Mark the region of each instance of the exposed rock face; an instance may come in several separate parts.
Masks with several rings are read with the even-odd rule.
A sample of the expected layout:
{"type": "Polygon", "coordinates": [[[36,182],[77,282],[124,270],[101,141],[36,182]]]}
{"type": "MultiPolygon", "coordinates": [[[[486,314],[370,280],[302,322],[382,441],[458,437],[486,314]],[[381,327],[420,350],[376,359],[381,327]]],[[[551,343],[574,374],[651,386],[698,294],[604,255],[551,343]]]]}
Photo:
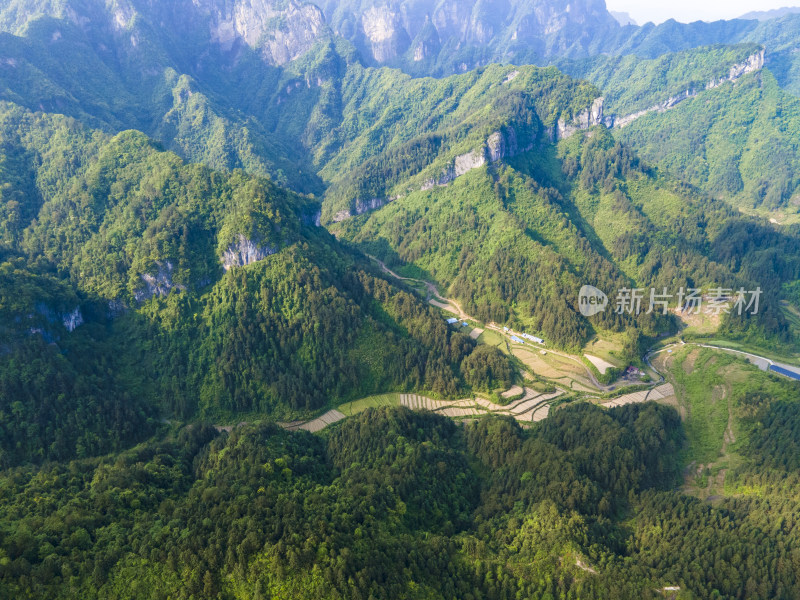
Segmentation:
{"type": "MultiPolygon", "coordinates": [[[[72,332],[78,327],[84,323],[84,318],[79,306],[69,312],[60,313],[45,304],[41,303],[36,305],[35,309],[37,313],[43,316],[48,322],[53,323],[60,322],[68,332],[72,332]]],[[[42,333],[42,329],[38,329],[33,333],[42,333]]]]}
{"type": "Polygon", "coordinates": [[[355,216],[376,210],[399,198],[399,196],[393,196],[388,198],[374,198],[367,200],[357,200],[354,209],[350,210],[346,209],[337,212],[333,218],[333,222],[340,222],[355,216]]]}
{"type": "Polygon", "coordinates": [[[325,25],[322,11],[314,5],[290,0],[279,2],[272,0],[192,0],[196,7],[209,17],[212,40],[220,45],[223,49],[230,50],[238,43],[242,42],[249,46],[260,50],[265,60],[273,65],[281,65],[297,58],[310,49],[317,37],[323,32],[325,25]]]}
{"type": "MultiPolygon", "coordinates": [[[[664,112],[673,108],[683,101],[697,96],[698,92],[694,87],[676,95],[668,98],[662,102],[644,109],[624,116],[614,116],[606,118],[606,126],[622,128],[645,115],[654,112],[664,112]]],[[[713,79],[706,83],[705,89],[709,90],[718,87],[727,82],[734,82],[747,74],[759,71],[765,66],[765,49],[761,51],[748,57],[744,62],[735,64],[730,67],[728,76],[718,79],[713,79]]]]}
{"type": "Polygon", "coordinates": [[[485,147],[457,156],[451,164],[446,167],[439,177],[427,180],[420,188],[424,191],[437,186],[443,186],[472,170],[514,155],[518,152],[516,136],[512,128],[505,133],[498,131],[491,134],[487,139],[485,147]]]}
{"type": "Polygon", "coordinates": [[[487,163],[486,154],[483,150],[475,150],[456,157],[453,164],[453,172],[454,178],[458,177],[474,169],[475,169],[480,167],[487,163]]]}
{"type": "Polygon", "coordinates": [[[275,249],[265,246],[260,245],[239,233],[236,243],[228,247],[223,254],[222,261],[224,269],[228,270],[233,267],[237,267],[246,266],[261,260],[275,253],[275,249]]]}
{"type": "Polygon", "coordinates": [[[410,44],[410,39],[401,22],[399,14],[387,6],[372,6],[361,16],[361,23],[364,34],[368,40],[372,58],[379,63],[389,62],[407,50],[410,44]]]}
{"type": "Polygon", "coordinates": [[[140,276],[144,286],[135,292],[134,297],[137,302],[142,302],[156,296],[168,295],[174,289],[181,290],[185,290],[185,286],[172,283],[172,274],[174,267],[170,261],[156,261],[157,272],[155,274],[145,273],[140,276]]]}
{"type": "MultiPolygon", "coordinates": [[[[457,178],[472,170],[517,154],[518,149],[516,134],[512,128],[502,131],[497,131],[491,134],[487,139],[484,146],[457,156],[449,163],[437,177],[430,178],[423,183],[420,189],[424,191],[440,186],[445,186],[457,178]]],[[[332,218],[332,222],[340,222],[355,216],[378,209],[400,198],[399,195],[386,198],[374,198],[367,200],[357,200],[352,208],[338,211],[332,218]]]]}
{"type": "MultiPolygon", "coordinates": [[[[604,101],[602,97],[595,100],[592,105],[580,113],[569,124],[559,119],[553,135],[554,139],[563,139],[569,137],[578,131],[587,129],[599,124],[603,124],[610,128],[614,127],[621,128],[651,112],[664,112],[673,108],[685,100],[697,96],[699,91],[691,87],[679,94],[672,96],[657,104],[624,116],[604,116],[604,101]]],[[[728,76],[720,79],[713,79],[706,84],[705,89],[711,89],[719,86],[726,82],[734,82],[745,75],[761,70],[765,63],[765,50],[761,51],[748,57],[744,62],[735,64],[730,67],[728,76]]]]}
{"type": "Polygon", "coordinates": [[[70,332],[72,332],[78,327],[84,323],[84,319],[79,307],[76,307],[71,313],[64,315],[62,319],[62,323],[66,329],[70,332]]]}
{"type": "Polygon", "coordinates": [[[760,52],[749,56],[745,62],[732,65],[730,69],[727,79],[722,79],[715,84],[713,80],[707,84],[707,89],[720,85],[726,81],[735,81],[745,75],[754,72],[759,71],[765,66],[765,51],[763,48],[760,52]]]}
{"type": "Polygon", "coordinates": [[[569,137],[578,131],[588,129],[596,125],[603,124],[606,122],[603,115],[604,103],[604,98],[600,97],[593,101],[592,105],[579,113],[572,121],[568,123],[562,120],[557,121],[554,139],[564,139],[569,137]]]}
{"type": "MultiPolygon", "coordinates": [[[[523,59],[530,50],[540,57],[564,54],[581,54],[593,36],[587,34],[594,31],[598,35],[619,31],[620,25],[606,9],[604,0],[359,0],[320,0],[319,4],[333,30],[354,43],[378,64],[400,64],[417,62],[434,57],[444,48],[461,50],[470,46],[483,50],[471,53],[475,57],[470,64],[463,63],[465,70],[493,61],[514,62],[516,56],[523,59]]],[[[458,65],[450,64],[451,72],[458,65]]]]}
{"type": "Polygon", "coordinates": [[[641,117],[651,112],[664,112],[674,107],[684,100],[695,97],[697,94],[696,90],[692,89],[676,96],[673,96],[658,104],[634,113],[620,117],[610,117],[607,125],[610,127],[622,128],[641,117]]]}
{"type": "Polygon", "coordinates": [[[359,201],[356,203],[355,210],[356,215],[360,215],[382,207],[390,202],[394,201],[398,197],[392,197],[388,198],[374,198],[368,201],[359,201]]]}
{"type": "Polygon", "coordinates": [[[423,28],[413,42],[413,61],[418,62],[433,57],[439,52],[441,45],[437,30],[426,16],[426,22],[423,28]]]}
{"type": "Polygon", "coordinates": [[[508,142],[505,137],[500,131],[492,133],[487,140],[487,158],[489,162],[495,162],[500,160],[512,152],[516,152],[516,136],[514,130],[510,129],[507,134],[508,138],[508,142]],[[508,150],[511,146],[511,151],[508,150]]]}
{"type": "MultiPolygon", "coordinates": [[[[499,131],[494,132],[487,138],[485,146],[457,156],[444,169],[438,177],[432,178],[424,182],[420,189],[424,192],[437,186],[444,186],[472,170],[514,155],[519,152],[516,135],[513,129],[508,129],[503,132],[499,131]]],[[[375,198],[368,200],[358,200],[352,210],[345,209],[338,212],[333,216],[333,222],[340,222],[357,215],[378,209],[390,202],[397,200],[399,195],[387,198],[375,198]]]]}

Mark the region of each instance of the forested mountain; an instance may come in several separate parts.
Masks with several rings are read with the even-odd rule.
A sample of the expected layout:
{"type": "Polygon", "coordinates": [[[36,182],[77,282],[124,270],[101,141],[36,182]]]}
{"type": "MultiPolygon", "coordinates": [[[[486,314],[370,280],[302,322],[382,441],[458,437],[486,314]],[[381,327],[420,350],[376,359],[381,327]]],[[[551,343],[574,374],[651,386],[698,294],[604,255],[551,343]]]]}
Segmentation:
{"type": "MultiPolygon", "coordinates": [[[[492,66],[439,79],[415,78],[396,69],[370,67],[359,48],[336,36],[319,11],[310,5],[239,2],[102,4],[87,2],[2,5],[2,110],[4,196],[0,234],[10,253],[23,258],[34,276],[57,275],[91,301],[109,302],[114,314],[127,306],[147,323],[163,323],[152,351],[128,357],[154,374],[147,395],[181,415],[306,410],[390,384],[453,394],[463,386],[457,365],[469,348],[443,330],[415,342],[429,348],[447,345],[441,369],[421,359],[412,375],[376,339],[407,328],[386,322],[365,297],[390,298],[352,271],[371,268],[315,225],[316,220],[390,266],[437,282],[480,319],[538,331],[558,347],[577,350],[595,330],[627,331],[629,357],[639,355],[640,339],[674,329],[670,320],[644,316],[635,321],[608,313],[588,320],[577,312],[576,291],[585,282],[610,290],[631,286],[762,286],[766,308],[753,319],[727,317],[722,330],[731,337],[786,348],[794,341],[777,301],[798,275],[797,238],[789,232],[775,232],[704,195],[779,206],[792,196],[796,183],[784,159],[793,157],[791,112],[770,110],[775,94],[790,106],[792,97],[770,82],[758,44],[705,48],[657,57],[657,28],[631,28],[627,57],[570,57],[567,51],[552,54],[568,72],[592,78],[599,88],[563,75],[554,68],[492,66]],[[665,114],[646,115],[621,128],[618,117],[648,107],[662,95],[703,86],[703,97],[740,96],[750,85],[764,114],[747,126],[760,146],[718,148],[712,137],[731,118],[715,108],[693,128],[698,141],[685,153],[678,134],[662,141],[646,129],[648,122],[697,118],[689,110],[702,104],[688,99],[665,114]],[[287,272],[292,284],[274,298],[281,322],[256,326],[294,341],[267,349],[237,316],[249,306],[258,314],[274,300],[252,297],[240,302],[233,290],[250,290],[287,272]],[[294,308],[299,298],[332,311],[306,320],[306,308],[294,308]],[[234,345],[221,332],[219,310],[243,339],[234,345]],[[256,261],[253,278],[225,269],[256,261]],[[184,373],[171,355],[197,355],[184,373]],[[213,170],[184,164],[157,143],[213,170]],[[318,379],[299,376],[312,361],[320,365],[318,379]],[[312,343],[302,340],[322,325],[332,328],[312,343]],[[378,362],[366,371],[352,370],[366,356],[378,362]],[[757,152],[778,138],[781,152],[757,152]],[[289,193],[259,176],[308,194],[289,193]],[[615,143],[603,128],[609,125],[624,144],[615,143]],[[639,154],[667,170],[654,171],[639,154]],[[208,362],[224,349],[230,358],[208,362]],[[676,183],[681,178],[704,192],[676,183]],[[353,346],[348,359],[338,349],[353,346]]],[[[712,30],[738,39],[757,32],[746,22],[733,22],[712,30]]],[[[574,8],[575,27],[584,13],[605,9],[595,4],[574,8]]],[[[702,37],[703,24],[681,29],[686,40],[702,37]]],[[[519,3],[514,10],[538,12],[538,4],[519,3]]],[[[339,6],[340,12],[372,10],[366,6],[339,6]]],[[[546,4],[554,16],[566,8],[546,4]]],[[[391,320],[409,317],[390,310],[391,320]]]]}
{"type": "MultiPolygon", "coordinates": [[[[220,435],[211,427],[195,425],[110,458],[3,471],[0,511],[0,585],[8,597],[101,598],[417,597],[422,598],[509,597],[660,598],[667,587],[685,597],[791,598],[799,591],[794,567],[799,541],[791,519],[797,500],[776,488],[714,506],[667,489],[678,477],[678,453],[682,440],[679,418],[671,409],[653,404],[618,408],[610,412],[584,405],[570,408],[527,432],[508,419],[490,419],[460,429],[444,417],[417,415],[405,409],[369,410],[322,438],[303,432],[290,434],[274,426],[245,427],[220,435]],[[768,515],[780,515],[780,526],[768,515]]],[[[767,450],[775,473],[790,467],[793,454],[782,400],[755,412],[752,425],[765,428],[738,474],[753,485],[759,455],[767,450]]]]}
{"type": "Polygon", "coordinates": [[[798,598],[797,385],[726,355],[694,347],[682,327],[709,328],[699,339],[760,353],[763,369],[796,354],[799,333],[800,235],[790,218],[797,205],[800,119],[796,14],[768,20],[620,25],[600,0],[320,0],[0,0],[0,598],[212,598],[798,598]],[[585,318],[577,303],[584,284],[610,292],[632,288],[761,290],[758,314],[729,312],[689,325],[685,315],[610,310],[585,318]],[[401,393],[428,406],[446,398],[452,418],[395,407],[360,409],[401,393]],[[586,385],[536,372],[560,361],[579,366],[586,385]],[[513,352],[503,326],[535,340],[529,363],[513,352]],[[603,338],[615,363],[602,375],[585,350],[603,338]],[[691,486],[703,477],[721,477],[722,496],[706,498],[691,486]],[[475,418],[489,396],[505,417],[475,418]],[[642,394],[642,404],[600,407],[624,395],[642,394]],[[654,346],[672,361],[660,374],[652,365],[654,346]],[[612,381],[629,364],[650,374],[612,381]],[[675,395],[644,403],[657,388],[674,386],[675,395]]]}
{"type": "MultiPolygon", "coordinates": [[[[599,89],[548,68],[496,66],[440,79],[416,79],[398,70],[365,66],[358,50],[319,23],[313,36],[300,34],[291,23],[313,17],[314,9],[293,4],[167,5],[143,2],[113,5],[42,3],[34,7],[8,1],[2,10],[3,36],[3,167],[6,177],[0,234],[11,253],[25,258],[36,276],[56,273],[91,301],[109,302],[113,313],[136,308],[109,333],[156,340],[127,346],[129,364],[145,364],[152,377],[138,377],[152,403],[180,415],[302,411],[391,385],[454,394],[463,386],[457,366],[471,345],[440,327],[428,327],[424,340],[377,344],[376,340],[408,329],[393,320],[435,317],[428,309],[392,310],[388,330],[368,296],[387,303],[395,291],[377,291],[365,263],[314,226],[315,220],[394,267],[413,269],[442,285],[480,319],[536,330],[560,348],[579,349],[595,328],[628,332],[630,357],[638,355],[640,336],[656,336],[675,325],[646,315],[635,322],[610,313],[588,320],[578,314],[574,295],[583,282],[614,290],[631,285],[763,287],[766,309],[754,319],[728,319],[723,329],[732,337],[782,346],[793,343],[788,326],[777,306],[783,285],[798,278],[797,239],[765,228],[648,168],[628,146],[617,144],[601,129],[611,116],[648,105],[659,96],[704,81],[723,81],[729,69],[761,51],[754,45],[697,50],[653,60],[598,58],[563,63],[609,90],[605,109],[599,89]],[[186,165],[128,128],[141,129],[181,155],[221,171],[186,165]],[[261,282],[285,276],[291,283],[271,300],[261,282]],[[263,258],[249,276],[223,269],[263,258]],[[255,330],[292,341],[273,345],[252,338],[255,330]],[[434,367],[423,357],[445,344],[441,366],[434,367]],[[411,372],[387,347],[418,358],[411,372]],[[283,191],[258,175],[317,196],[302,196],[283,191]],[[625,80],[650,81],[664,72],[662,85],[625,86],[625,80]],[[275,44],[304,39],[304,43],[281,55],[275,44]],[[280,21],[286,37],[267,34],[280,21]],[[253,326],[239,316],[255,309],[253,326]],[[281,319],[261,322],[263,309],[281,319]],[[225,326],[242,338],[231,344],[225,326]],[[314,362],[315,377],[300,376],[314,362]]],[[[623,129],[622,137],[655,161],[673,168],[633,136],[645,117],[623,129]]],[[[709,180],[687,179],[716,196],[716,182],[733,176],[712,171],[709,180]]],[[[757,79],[752,75],[707,92],[725,95],[757,79]]],[[[782,200],[795,183],[772,178],[769,183],[782,200]]],[[[751,196],[759,182],[748,176],[751,196]]]]}
{"type": "Polygon", "coordinates": [[[796,213],[796,196],[800,183],[796,174],[799,159],[797,137],[800,130],[800,99],[782,89],[771,72],[767,70],[744,78],[735,84],[705,91],[696,98],[690,98],[663,114],[651,113],[618,130],[615,137],[634,148],[651,163],[660,165],[716,197],[724,198],[735,205],[772,210],[787,208],[796,213]]]}
{"type": "Polygon", "coordinates": [[[465,335],[449,330],[430,308],[380,278],[366,260],[350,253],[314,223],[319,204],[239,171],[227,175],[185,163],[133,131],[110,137],[63,117],[37,115],[6,105],[3,114],[5,182],[2,236],[5,245],[2,320],[4,335],[0,404],[3,462],[42,458],[61,458],[107,450],[107,443],[63,440],[59,418],[71,419],[72,411],[51,419],[52,404],[75,403],[74,413],[94,424],[80,435],[92,435],[105,422],[110,440],[141,436],[153,428],[136,422],[161,415],[185,418],[253,413],[281,416],[317,409],[335,401],[396,387],[453,395],[466,390],[459,366],[476,345],[465,335]],[[59,373],[59,389],[53,388],[52,373],[59,373]]]}

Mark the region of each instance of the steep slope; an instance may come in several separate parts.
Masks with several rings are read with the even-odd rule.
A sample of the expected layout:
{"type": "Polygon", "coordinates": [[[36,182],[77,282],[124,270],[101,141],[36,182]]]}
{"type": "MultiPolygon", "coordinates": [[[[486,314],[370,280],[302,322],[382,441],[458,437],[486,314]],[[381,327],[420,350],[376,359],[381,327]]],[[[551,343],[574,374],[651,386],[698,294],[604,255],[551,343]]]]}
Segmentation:
{"type": "Polygon", "coordinates": [[[509,157],[533,147],[547,143],[575,127],[599,122],[600,116],[591,112],[597,90],[581,82],[571,80],[554,69],[519,68],[492,66],[466,74],[442,79],[413,79],[395,70],[353,67],[348,70],[341,89],[341,122],[313,150],[322,176],[330,183],[323,206],[323,222],[340,220],[413,191],[443,185],[474,168],[509,157]]]}
{"type": "Polygon", "coordinates": [[[729,598],[793,598],[800,590],[797,574],[790,566],[800,540],[790,518],[797,512],[796,391],[791,382],[772,380],[755,370],[751,379],[770,391],[770,398],[748,389],[732,400],[740,435],[750,434],[739,446],[743,453],[729,496],[706,502],[673,489],[681,480],[680,454],[687,441],[675,410],[653,403],[606,410],[590,405],[569,406],[528,431],[503,418],[488,418],[461,428],[443,417],[400,409],[369,410],[344,422],[325,437],[286,431],[270,425],[240,427],[228,434],[200,424],[111,457],[0,471],[3,494],[0,504],[0,587],[14,598],[125,598],[216,597],[231,599],[290,594],[295,598],[456,598],[479,594],[486,597],[661,598],[668,594],[729,598]]]}
{"type": "Polygon", "coordinates": [[[119,361],[119,346],[99,323],[104,312],[102,304],[89,302],[68,285],[51,275],[32,272],[22,259],[0,253],[0,467],[29,461],[62,460],[117,451],[149,437],[155,430],[159,410],[128,385],[120,370],[124,363],[119,361]]]}
{"type": "MultiPolygon", "coordinates": [[[[28,169],[5,183],[2,234],[8,257],[3,267],[12,279],[2,325],[9,333],[0,357],[4,424],[23,398],[32,398],[16,419],[21,432],[27,419],[44,418],[35,406],[52,404],[58,393],[47,378],[52,370],[63,371],[65,401],[76,401],[85,411],[98,393],[111,405],[135,396],[131,411],[185,418],[255,414],[289,418],[333,403],[389,389],[424,389],[450,396],[467,391],[459,366],[475,347],[473,340],[448,328],[440,316],[412,295],[390,286],[365,260],[340,246],[326,231],[314,225],[318,204],[238,171],[227,175],[184,163],[176,156],[161,150],[139,132],[126,132],[113,137],[86,129],[66,117],[32,114],[18,107],[4,105],[2,123],[4,165],[25,164],[28,169]],[[32,375],[18,361],[49,342],[56,345],[41,358],[55,365],[32,375]],[[55,275],[62,290],[50,298],[36,291],[55,275]],[[98,391],[80,395],[93,376],[98,391]],[[69,368],[70,356],[84,362],[69,368]]],[[[67,441],[42,454],[16,445],[14,434],[4,440],[7,461],[39,457],[63,458],[84,452],[71,437],[79,423],[66,422],[67,441]]],[[[43,440],[48,444],[62,425],[54,424],[43,440]]],[[[106,450],[109,444],[96,444],[88,453],[106,450]]]]}
{"type": "MultiPolygon", "coordinates": [[[[786,343],[791,339],[778,309],[780,282],[798,277],[797,240],[773,233],[755,221],[741,218],[722,203],[715,202],[644,167],[630,150],[614,142],[602,126],[560,142],[557,149],[548,143],[500,162],[483,164],[450,183],[410,192],[375,212],[343,221],[332,230],[399,268],[409,264],[438,281],[470,309],[485,319],[540,331],[550,342],[572,348],[580,347],[591,327],[618,329],[632,326],[616,316],[604,314],[589,321],[577,314],[577,292],[584,283],[611,290],[633,287],[677,290],[682,287],[710,287],[715,284],[730,287],[761,285],[771,297],[768,308],[752,322],[731,318],[726,330],[733,335],[751,335],[754,341],[777,335],[786,343]],[[733,241],[748,227],[752,233],[745,249],[733,241]],[[783,257],[771,263],[764,253],[783,257]]],[[[649,315],[641,315],[637,330],[651,336],[668,326],[649,315]]]]}
{"type": "Polygon", "coordinates": [[[779,86],[771,70],[765,67],[763,50],[747,45],[742,46],[703,48],[649,60],[628,57],[621,59],[605,58],[570,65],[570,70],[587,78],[604,90],[606,122],[617,137],[650,163],[661,167],[715,197],[722,198],[737,206],[796,212],[793,199],[798,190],[798,181],[794,174],[798,160],[797,133],[800,126],[800,104],[797,98],[779,86]]]}
{"type": "MultiPolygon", "coordinates": [[[[212,21],[211,10],[188,3],[165,8],[161,3],[127,4],[109,8],[99,3],[90,2],[51,8],[52,16],[35,17],[37,13],[18,6],[16,14],[27,14],[29,20],[20,25],[6,15],[6,27],[21,35],[0,34],[2,98],[36,110],[57,112],[78,118],[90,126],[116,132],[131,128],[144,131],[187,159],[219,169],[243,168],[258,175],[269,175],[281,183],[302,191],[318,192],[321,186],[311,172],[298,175],[297,166],[303,163],[303,155],[293,151],[294,145],[268,132],[255,119],[236,110],[233,99],[224,95],[233,89],[230,80],[218,83],[234,64],[246,63],[251,77],[255,72],[279,82],[280,70],[276,65],[306,53],[319,36],[313,36],[296,49],[283,50],[238,42],[221,42],[215,27],[225,29],[226,25],[212,21]],[[284,61],[272,61],[271,54],[289,52],[284,61]],[[221,97],[215,90],[225,90],[221,97]]],[[[273,39],[270,31],[262,31],[258,36],[273,39]]],[[[215,18],[224,18],[227,12],[223,9],[215,18]]],[[[280,16],[273,16],[269,22],[281,22],[280,16]]]]}
{"type": "Polygon", "coordinates": [[[734,82],[747,74],[759,71],[765,66],[766,50],[761,46],[750,43],[728,46],[712,46],[666,54],[653,59],[644,59],[633,55],[621,56],[600,56],[578,61],[563,61],[559,63],[559,68],[573,77],[589,80],[603,92],[605,121],[609,127],[620,127],[638,117],[641,112],[649,110],[667,110],[705,90],[718,87],[729,81],[734,82]]]}
{"type": "Polygon", "coordinates": [[[615,34],[619,27],[617,21],[607,12],[604,2],[595,0],[568,3],[557,0],[533,0],[445,2],[399,0],[387,3],[370,1],[348,2],[334,2],[327,0],[320,4],[334,30],[357,46],[369,62],[401,66],[414,73],[449,73],[471,69],[489,62],[506,61],[543,63],[555,56],[586,55],[596,40],[615,34]]]}

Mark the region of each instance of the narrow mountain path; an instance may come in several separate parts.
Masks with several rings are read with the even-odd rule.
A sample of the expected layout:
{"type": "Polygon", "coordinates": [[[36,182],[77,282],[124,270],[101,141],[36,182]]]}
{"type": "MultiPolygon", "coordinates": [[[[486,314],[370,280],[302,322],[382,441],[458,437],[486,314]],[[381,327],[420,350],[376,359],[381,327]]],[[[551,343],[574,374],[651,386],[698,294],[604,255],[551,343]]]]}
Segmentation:
{"type": "Polygon", "coordinates": [[[458,302],[453,299],[442,296],[435,285],[429,281],[401,276],[386,266],[384,262],[371,255],[367,254],[366,256],[378,264],[384,272],[396,279],[404,281],[416,282],[425,286],[430,297],[434,297],[441,302],[449,305],[455,308],[459,317],[463,320],[468,320],[479,321],[466,313],[458,302]]]}
{"type": "MultiPolygon", "coordinates": [[[[381,261],[372,255],[366,254],[369,258],[378,264],[385,273],[401,281],[408,281],[420,283],[425,286],[429,294],[445,304],[453,307],[457,310],[457,314],[461,320],[466,320],[479,321],[466,313],[458,302],[454,299],[445,297],[441,295],[435,285],[429,281],[406,277],[400,275],[390,269],[381,261]]],[[[604,391],[611,391],[614,386],[601,384],[592,371],[577,357],[555,350],[548,348],[548,352],[577,363],[585,370],[587,376],[595,387],[599,390],[604,391]]],[[[494,323],[490,323],[485,326],[505,336],[505,331],[498,325],[494,323]]]]}

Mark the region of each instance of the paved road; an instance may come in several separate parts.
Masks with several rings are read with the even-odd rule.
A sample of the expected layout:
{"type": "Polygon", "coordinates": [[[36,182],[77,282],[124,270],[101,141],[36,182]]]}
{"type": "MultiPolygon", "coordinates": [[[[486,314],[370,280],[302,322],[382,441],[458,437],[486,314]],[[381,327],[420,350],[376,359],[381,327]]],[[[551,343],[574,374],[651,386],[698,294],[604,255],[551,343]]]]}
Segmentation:
{"type": "MultiPolygon", "coordinates": [[[[478,320],[472,317],[465,312],[457,301],[453,299],[443,297],[438,291],[435,285],[428,281],[401,276],[390,269],[381,261],[372,255],[366,255],[372,260],[378,264],[384,272],[397,279],[403,281],[411,281],[423,284],[426,288],[431,296],[435,296],[439,300],[456,308],[458,316],[462,320],[470,320],[478,322],[478,320]]],[[[605,385],[598,381],[593,372],[577,357],[548,348],[548,352],[562,357],[572,361],[579,365],[585,370],[588,377],[594,386],[600,390],[607,391],[613,390],[615,386],[605,385]]],[[[506,337],[508,337],[503,329],[495,323],[489,323],[486,327],[498,332],[506,337]]]]}
{"type": "Polygon", "coordinates": [[[672,348],[688,345],[711,349],[744,356],[750,362],[763,371],[770,371],[771,366],[777,366],[800,375],[800,368],[775,361],[766,357],[757,355],[747,352],[715,345],[696,343],[675,343],[664,347],[656,351],[650,352],[645,356],[645,360],[650,367],[663,378],[663,374],[659,373],[650,362],[650,357],[663,352],[667,351],[672,348]]]}
{"type": "MultiPolygon", "coordinates": [[[[477,320],[464,312],[459,303],[452,299],[443,297],[438,291],[435,285],[428,281],[400,276],[387,267],[382,261],[371,255],[366,255],[377,263],[386,273],[399,280],[417,282],[423,284],[431,295],[455,308],[461,320],[477,320]]],[[[777,366],[800,375],[800,368],[782,363],[776,362],[768,358],[743,351],[707,344],[692,344],[697,346],[737,354],[744,356],[763,371],[769,371],[771,366],[777,366]]],[[[551,349],[547,351],[575,362],[584,368],[593,385],[602,391],[611,391],[615,386],[601,384],[597,379],[593,372],[577,357],[551,349]]],[[[665,377],[652,365],[650,358],[656,354],[666,351],[670,348],[682,345],[676,343],[645,355],[644,359],[646,363],[660,378],[659,383],[665,381],[665,377]]],[[[505,330],[491,322],[487,327],[506,336],[505,330]]]]}

